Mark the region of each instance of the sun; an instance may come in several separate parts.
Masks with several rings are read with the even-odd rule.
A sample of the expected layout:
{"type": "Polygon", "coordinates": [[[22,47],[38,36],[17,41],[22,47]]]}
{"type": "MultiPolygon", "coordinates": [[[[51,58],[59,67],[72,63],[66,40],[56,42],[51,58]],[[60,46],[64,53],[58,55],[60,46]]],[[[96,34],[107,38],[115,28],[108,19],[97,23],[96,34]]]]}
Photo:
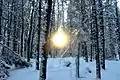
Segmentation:
{"type": "Polygon", "coordinates": [[[69,41],[69,39],[67,33],[64,32],[62,28],[59,28],[57,32],[56,31],[52,38],[52,42],[54,46],[58,48],[62,48],[66,46],[67,46],[67,45],[69,41]]]}

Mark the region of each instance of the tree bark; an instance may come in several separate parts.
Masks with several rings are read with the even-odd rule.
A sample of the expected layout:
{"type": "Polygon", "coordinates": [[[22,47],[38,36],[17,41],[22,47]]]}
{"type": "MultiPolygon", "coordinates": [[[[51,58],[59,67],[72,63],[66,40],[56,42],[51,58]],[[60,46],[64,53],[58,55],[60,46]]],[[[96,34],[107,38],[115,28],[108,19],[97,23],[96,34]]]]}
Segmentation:
{"type": "MultiPolygon", "coordinates": [[[[9,16],[10,12],[8,10],[8,24],[7,37],[7,45],[9,48],[10,44],[10,42],[9,44],[10,40],[10,14],[9,16]]],[[[8,9],[10,9],[9,2],[8,3],[8,9]]]]}
{"type": "Polygon", "coordinates": [[[115,5],[116,9],[116,13],[117,21],[116,19],[117,30],[118,28],[117,33],[117,35],[118,39],[117,37],[118,49],[119,60],[120,58],[120,29],[119,22],[118,9],[117,4],[117,0],[116,0],[115,5]]]}
{"type": "Polygon", "coordinates": [[[41,55],[41,67],[40,76],[40,80],[46,80],[46,74],[47,60],[47,55],[49,51],[48,50],[48,44],[49,40],[48,42],[49,29],[50,19],[52,6],[52,0],[47,0],[48,2],[48,6],[46,10],[46,25],[45,38],[45,44],[43,46],[43,53],[41,55]]]}
{"type": "Polygon", "coordinates": [[[30,24],[30,29],[29,34],[27,45],[28,44],[27,50],[28,48],[27,53],[27,61],[30,62],[30,57],[31,47],[31,43],[30,45],[31,41],[31,39],[32,35],[31,37],[33,30],[33,25],[32,27],[33,22],[33,18],[34,6],[34,0],[32,2],[32,9],[30,17],[31,17],[30,24]]]}
{"type": "Polygon", "coordinates": [[[98,25],[100,33],[99,38],[100,38],[99,41],[100,41],[99,46],[101,48],[99,48],[101,56],[101,60],[102,68],[105,69],[105,44],[104,31],[104,22],[103,15],[103,11],[102,6],[103,8],[102,4],[102,0],[98,0],[98,9],[99,7],[98,16],[98,25]]]}
{"type": "MultiPolygon", "coordinates": [[[[17,36],[16,33],[17,33],[17,27],[16,27],[16,24],[17,22],[16,19],[18,18],[16,17],[17,15],[14,15],[14,20],[13,20],[13,23],[14,23],[14,31],[13,31],[13,51],[17,52],[17,47],[18,45],[17,45],[17,36]]],[[[16,0],[13,0],[12,4],[13,3],[13,5],[15,5],[16,4],[16,0]]],[[[14,12],[16,12],[17,9],[16,9],[16,6],[14,6],[14,12]]],[[[16,13],[17,14],[17,13],[16,13]]]]}
{"type": "MultiPolygon", "coordinates": [[[[2,10],[3,0],[1,0],[0,3],[0,43],[3,43],[2,34],[2,10]]],[[[2,47],[0,47],[0,54],[2,50],[2,47]]]]}
{"type": "Polygon", "coordinates": [[[24,8],[23,0],[22,1],[22,24],[21,37],[21,55],[23,58],[24,48],[24,46],[23,48],[24,44],[24,10],[23,6],[24,8]]]}
{"type": "Polygon", "coordinates": [[[88,62],[88,57],[87,46],[86,42],[84,42],[84,46],[85,58],[86,62],[88,62]]]}
{"type": "Polygon", "coordinates": [[[80,41],[78,44],[78,52],[76,62],[76,74],[78,78],[80,77],[79,70],[79,62],[80,50],[80,41]]]}
{"type": "Polygon", "coordinates": [[[92,24],[92,28],[94,33],[93,32],[94,40],[94,44],[96,57],[96,77],[97,79],[101,79],[101,72],[100,65],[99,52],[99,46],[98,33],[99,35],[98,30],[97,19],[96,8],[96,4],[95,0],[92,0],[92,20],[93,20],[92,24]]]}
{"type": "Polygon", "coordinates": [[[40,49],[40,38],[41,26],[41,0],[39,0],[39,11],[38,24],[38,39],[37,43],[38,41],[37,46],[37,52],[36,65],[36,69],[39,70],[39,61],[40,49]]]}

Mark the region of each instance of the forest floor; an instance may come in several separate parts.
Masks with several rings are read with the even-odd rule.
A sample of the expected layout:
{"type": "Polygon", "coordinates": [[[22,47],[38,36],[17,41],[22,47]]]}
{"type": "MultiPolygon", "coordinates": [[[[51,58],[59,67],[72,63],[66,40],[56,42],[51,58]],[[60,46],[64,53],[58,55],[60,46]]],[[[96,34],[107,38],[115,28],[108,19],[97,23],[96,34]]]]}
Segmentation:
{"type": "MultiPolygon", "coordinates": [[[[71,58],[63,58],[65,59],[61,58],[52,58],[48,59],[47,75],[47,80],[96,80],[95,77],[95,61],[86,63],[81,57],[80,61],[80,78],[76,78],[76,74],[75,59],[71,58]],[[64,66],[69,62],[73,63],[68,67],[64,66]],[[90,70],[91,72],[91,73],[89,72],[90,70]]],[[[33,64],[33,66],[31,67],[22,69],[14,70],[10,72],[10,76],[8,80],[39,80],[39,71],[35,70],[35,60],[32,60],[33,64]]],[[[119,72],[120,66],[120,61],[106,61],[106,70],[102,70],[102,80],[120,80],[120,70],[119,72]]]]}

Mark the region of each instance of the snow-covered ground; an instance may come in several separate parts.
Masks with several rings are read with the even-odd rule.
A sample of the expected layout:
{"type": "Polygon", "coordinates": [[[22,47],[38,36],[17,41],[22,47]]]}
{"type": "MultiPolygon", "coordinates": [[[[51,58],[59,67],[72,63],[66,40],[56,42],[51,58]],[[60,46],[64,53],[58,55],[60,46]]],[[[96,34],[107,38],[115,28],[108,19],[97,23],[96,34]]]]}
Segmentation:
{"type": "MultiPolygon", "coordinates": [[[[50,58],[52,59],[48,59],[47,75],[47,80],[96,80],[95,77],[95,61],[93,62],[86,63],[81,57],[80,61],[80,78],[76,78],[76,74],[75,59],[71,58],[67,58],[63,59],[59,58],[54,59],[50,58]],[[67,62],[70,61],[72,63],[70,67],[67,67],[65,66],[66,62],[67,62]],[[93,72],[91,73],[89,73],[87,69],[89,69],[93,72]]],[[[16,70],[14,70],[10,72],[10,76],[8,80],[39,80],[39,71],[35,70],[35,66],[33,63],[33,67],[27,68],[16,70]]],[[[102,72],[102,80],[120,80],[120,70],[119,72],[120,65],[120,61],[106,61],[106,68],[105,72],[103,69],[102,72]]]]}

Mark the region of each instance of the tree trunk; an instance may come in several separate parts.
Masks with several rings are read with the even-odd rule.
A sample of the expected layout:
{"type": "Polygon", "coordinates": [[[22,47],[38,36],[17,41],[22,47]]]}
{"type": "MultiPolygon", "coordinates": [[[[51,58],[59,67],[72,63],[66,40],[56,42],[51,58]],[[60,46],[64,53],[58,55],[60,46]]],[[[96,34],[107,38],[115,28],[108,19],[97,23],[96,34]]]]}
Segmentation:
{"type": "Polygon", "coordinates": [[[88,61],[88,57],[87,46],[86,42],[84,42],[84,47],[85,59],[87,63],[88,61]]]}
{"type": "Polygon", "coordinates": [[[115,3],[116,11],[116,16],[117,18],[116,22],[117,28],[118,29],[117,31],[117,35],[118,39],[117,37],[118,49],[119,60],[120,58],[120,29],[119,22],[118,9],[117,4],[117,0],[116,1],[116,5],[115,3]]]}
{"type": "MultiPolygon", "coordinates": [[[[16,19],[17,19],[16,15],[14,15],[14,23],[13,21],[14,25],[13,38],[13,51],[17,52],[17,45],[18,47],[17,42],[17,34],[16,36],[17,30],[16,23],[17,23],[16,19]]],[[[17,4],[16,3],[16,2],[17,1],[13,0],[13,5],[17,4]]],[[[16,10],[16,6],[14,6],[14,11],[15,13],[17,9],[16,10]]],[[[18,13],[16,13],[16,14],[17,14],[18,13]]]]}
{"type": "Polygon", "coordinates": [[[47,60],[47,55],[49,51],[48,50],[48,39],[49,29],[50,19],[52,6],[52,0],[48,0],[48,6],[46,10],[46,25],[45,38],[45,44],[43,46],[43,53],[41,55],[41,67],[40,76],[40,80],[46,80],[46,74],[47,60]]]}
{"type": "Polygon", "coordinates": [[[99,10],[98,15],[98,25],[100,33],[99,38],[100,38],[99,41],[100,41],[99,46],[101,48],[99,48],[101,56],[101,60],[102,68],[105,69],[105,45],[104,32],[104,22],[103,15],[103,11],[102,6],[103,8],[102,4],[102,0],[98,0],[98,6],[99,10]]]}
{"type": "MultiPolygon", "coordinates": [[[[3,43],[2,32],[2,10],[3,0],[1,0],[0,3],[0,43],[3,43]]],[[[1,53],[2,49],[2,47],[0,47],[0,53],[1,53]]],[[[0,55],[1,55],[1,54],[0,54],[0,55]]]]}
{"type": "MultiPolygon", "coordinates": [[[[8,24],[7,37],[7,45],[9,48],[10,44],[10,26],[11,28],[10,21],[10,15],[9,17],[10,12],[8,10],[8,24]]],[[[9,2],[8,3],[8,9],[10,9],[9,2]]]]}
{"type": "Polygon", "coordinates": [[[95,0],[92,0],[92,20],[93,20],[92,24],[92,28],[94,33],[93,32],[94,40],[94,46],[95,44],[94,48],[95,46],[96,59],[96,77],[97,79],[101,79],[101,72],[100,65],[99,52],[99,44],[98,35],[99,33],[98,32],[97,19],[96,8],[96,4],[95,0]]]}
{"type": "Polygon", "coordinates": [[[76,74],[78,78],[80,77],[79,70],[79,62],[80,50],[80,43],[79,41],[78,48],[78,52],[76,60],[76,74]]]}
{"type": "MultiPolygon", "coordinates": [[[[93,50],[93,33],[92,29],[93,31],[92,27],[92,23],[90,23],[91,28],[90,26],[91,33],[90,34],[91,38],[90,49],[91,50],[90,55],[90,60],[92,63],[93,57],[93,53],[94,55],[93,50]]],[[[92,16],[91,17],[92,19],[92,16]]]]}
{"type": "Polygon", "coordinates": [[[22,1],[22,28],[21,32],[22,30],[21,35],[21,55],[23,58],[24,49],[23,45],[24,47],[24,10],[23,6],[24,8],[23,0],[22,1]]]}
{"type": "Polygon", "coordinates": [[[30,16],[31,17],[30,24],[30,29],[29,34],[27,45],[28,44],[27,50],[28,48],[27,53],[27,61],[30,62],[30,57],[31,47],[31,43],[30,45],[31,41],[31,39],[32,35],[31,37],[33,30],[33,26],[32,25],[33,21],[33,17],[34,7],[34,0],[32,2],[32,8],[30,16]]]}
{"type": "Polygon", "coordinates": [[[41,0],[39,0],[39,11],[38,24],[38,39],[37,43],[38,42],[37,47],[37,51],[38,53],[37,52],[36,65],[36,69],[39,70],[39,61],[40,49],[40,38],[41,26],[41,0]]]}

